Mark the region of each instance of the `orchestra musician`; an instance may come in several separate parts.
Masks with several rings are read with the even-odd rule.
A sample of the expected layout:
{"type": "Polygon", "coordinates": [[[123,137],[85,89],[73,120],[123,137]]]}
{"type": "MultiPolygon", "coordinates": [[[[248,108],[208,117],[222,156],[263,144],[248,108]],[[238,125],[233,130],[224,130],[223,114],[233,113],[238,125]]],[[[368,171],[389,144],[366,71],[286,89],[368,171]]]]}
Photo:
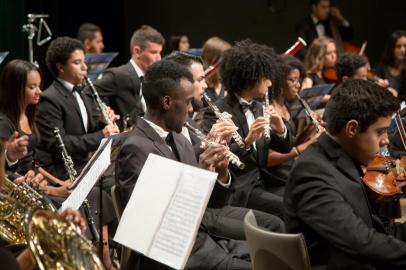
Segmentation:
{"type": "Polygon", "coordinates": [[[312,267],[320,267],[320,269],[400,269],[406,267],[406,225],[396,223],[388,228],[372,213],[366,191],[361,179],[363,172],[362,167],[371,162],[382,147],[388,144],[387,130],[392,116],[399,108],[399,100],[377,84],[364,80],[355,80],[349,79],[335,89],[325,111],[326,128],[327,132],[319,137],[316,143],[308,147],[296,162],[293,167],[286,187],[284,201],[286,217],[285,221],[289,232],[294,233],[300,232],[304,234],[312,267]]]}

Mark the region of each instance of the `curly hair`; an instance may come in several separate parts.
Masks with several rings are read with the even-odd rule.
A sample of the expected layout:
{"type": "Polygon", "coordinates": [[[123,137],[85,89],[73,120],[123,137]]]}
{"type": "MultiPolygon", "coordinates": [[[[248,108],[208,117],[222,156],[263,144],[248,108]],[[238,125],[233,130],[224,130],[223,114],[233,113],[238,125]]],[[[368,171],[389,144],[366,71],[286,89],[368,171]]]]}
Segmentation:
{"type": "Polygon", "coordinates": [[[276,88],[277,87],[273,88],[272,98],[277,99],[282,93],[282,92],[286,85],[287,81],[287,79],[292,71],[296,69],[299,70],[300,75],[300,79],[302,82],[306,75],[306,72],[304,67],[301,61],[296,58],[292,56],[286,55],[280,55],[278,58],[279,67],[280,73],[280,79],[281,83],[280,87],[276,88]]]}
{"type": "Polygon", "coordinates": [[[69,59],[72,53],[76,50],[80,50],[84,51],[84,46],[79,40],[68,37],[59,37],[52,41],[47,50],[46,55],[46,63],[49,70],[53,76],[58,77],[59,72],[55,64],[60,64],[65,65],[69,59]]]}
{"type": "Polygon", "coordinates": [[[304,65],[306,69],[308,74],[315,74],[318,72],[322,71],[324,67],[324,61],[327,51],[327,45],[331,43],[335,43],[333,39],[328,37],[318,37],[320,38],[315,39],[310,46],[306,54],[304,61],[304,65]]]}
{"type": "Polygon", "coordinates": [[[357,120],[360,127],[360,131],[363,132],[367,130],[369,126],[376,122],[381,117],[386,117],[390,116],[400,108],[399,100],[388,91],[375,83],[364,80],[349,79],[338,86],[334,91],[326,107],[324,115],[327,123],[326,129],[331,135],[336,135],[344,128],[348,121],[353,120],[357,120]]]}
{"type": "Polygon", "coordinates": [[[261,45],[248,40],[245,40],[238,42],[232,47],[224,52],[223,55],[220,66],[220,73],[221,81],[226,90],[230,92],[238,92],[253,87],[263,79],[270,79],[274,83],[275,78],[277,78],[278,72],[276,62],[276,55],[273,49],[265,45],[261,45]]]}
{"type": "Polygon", "coordinates": [[[367,64],[366,60],[362,57],[356,54],[352,53],[345,53],[339,57],[336,63],[336,70],[337,80],[342,81],[343,76],[347,76],[347,77],[351,78],[357,70],[358,69],[366,65],[367,64]]]}

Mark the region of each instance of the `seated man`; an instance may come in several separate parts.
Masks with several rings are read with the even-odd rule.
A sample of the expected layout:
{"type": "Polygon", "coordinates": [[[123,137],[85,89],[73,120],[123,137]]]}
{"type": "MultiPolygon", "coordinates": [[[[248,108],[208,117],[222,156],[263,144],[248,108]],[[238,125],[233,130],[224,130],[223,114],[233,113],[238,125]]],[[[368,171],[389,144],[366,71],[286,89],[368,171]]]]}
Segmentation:
{"type": "MultiPolygon", "coordinates": [[[[149,154],[153,153],[191,165],[198,166],[193,148],[189,141],[180,133],[186,121],[193,97],[193,76],[184,66],[172,61],[164,60],[152,65],[145,74],[143,90],[147,108],[144,118],[137,118],[135,126],[122,146],[116,162],[116,183],[119,188],[123,206],[127,204],[142,168],[149,154]]],[[[199,230],[193,250],[186,266],[189,269],[251,269],[248,252],[245,241],[235,241],[214,237],[208,232],[207,228],[212,219],[205,217],[199,230]]],[[[230,176],[228,170],[228,161],[226,157],[228,148],[220,144],[214,144],[204,150],[199,159],[199,167],[206,169],[215,170],[219,174],[217,183],[210,199],[209,207],[223,207],[228,198],[228,188],[230,184],[230,176]]],[[[162,269],[164,266],[145,257],[141,257],[138,265],[140,269],[162,269]]],[[[211,208],[207,208],[205,216],[210,214],[211,208]]],[[[135,253],[132,253],[131,264],[135,258],[135,253]]]]}
{"type": "Polygon", "coordinates": [[[362,168],[372,161],[381,148],[389,143],[387,131],[392,116],[399,108],[399,101],[388,92],[376,84],[363,80],[347,80],[334,91],[325,111],[326,127],[327,132],[321,135],[316,143],[307,148],[293,167],[285,191],[284,203],[286,215],[285,219],[288,232],[303,233],[308,247],[312,266],[319,266],[323,269],[403,269],[406,265],[406,227],[402,224],[395,224],[391,229],[384,227],[381,221],[371,212],[371,208],[365,187],[362,182],[363,172],[362,168]]]}

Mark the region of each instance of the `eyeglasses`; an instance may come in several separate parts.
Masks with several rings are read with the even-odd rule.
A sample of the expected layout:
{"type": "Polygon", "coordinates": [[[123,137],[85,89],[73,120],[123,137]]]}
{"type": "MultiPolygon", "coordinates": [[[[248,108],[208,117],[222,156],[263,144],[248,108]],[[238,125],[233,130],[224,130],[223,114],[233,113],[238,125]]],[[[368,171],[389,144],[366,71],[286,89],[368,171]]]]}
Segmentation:
{"type": "Polygon", "coordinates": [[[301,84],[302,83],[302,79],[300,78],[287,78],[287,80],[294,84],[301,84]]]}

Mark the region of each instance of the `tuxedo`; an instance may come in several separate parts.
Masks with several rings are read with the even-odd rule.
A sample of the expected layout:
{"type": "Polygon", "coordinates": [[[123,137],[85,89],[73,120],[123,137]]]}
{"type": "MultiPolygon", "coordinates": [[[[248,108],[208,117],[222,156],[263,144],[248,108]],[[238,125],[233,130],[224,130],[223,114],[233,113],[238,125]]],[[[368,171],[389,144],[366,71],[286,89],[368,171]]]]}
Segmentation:
{"type": "Polygon", "coordinates": [[[60,81],[56,80],[42,94],[38,112],[36,119],[36,123],[40,136],[40,141],[37,147],[37,160],[47,169],[56,176],[62,178],[66,178],[66,172],[62,158],[60,144],[57,140],[53,131],[56,126],[59,130],[64,144],[67,151],[72,158],[73,162],[78,173],[81,171],[88,160],[89,154],[97,149],[104,135],[99,124],[99,115],[92,97],[82,92],[80,95],[86,108],[88,119],[88,123],[87,128],[85,128],[78,102],[72,92],[67,89],[60,81]]]}
{"type": "MultiPolygon", "coordinates": [[[[101,98],[107,99],[109,106],[113,109],[115,113],[120,115],[122,118],[130,115],[136,115],[139,113],[143,112],[142,108],[140,92],[141,81],[130,61],[127,64],[106,70],[103,74],[102,78],[93,83],[101,98]]],[[[87,87],[86,92],[90,91],[87,87]]]]}
{"type": "MultiPolygon", "coordinates": [[[[173,133],[174,148],[172,152],[168,145],[150,125],[143,118],[137,118],[134,128],[129,134],[122,146],[117,159],[116,168],[116,184],[119,190],[123,206],[127,204],[142,168],[149,154],[152,153],[197,167],[197,163],[194,151],[189,141],[181,134],[173,133]]],[[[228,267],[236,267],[236,269],[251,269],[247,247],[245,241],[236,241],[225,239],[217,240],[209,233],[207,224],[210,224],[212,218],[205,215],[200,228],[190,257],[185,268],[192,269],[232,269],[228,267]]],[[[224,206],[228,199],[229,193],[228,189],[217,183],[211,196],[208,207],[218,208],[224,206]]],[[[145,257],[141,256],[138,266],[139,269],[166,269],[164,266],[145,257]]],[[[136,256],[133,252],[130,260],[133,262],[136,256]]],[[[207,208],[206,213],[211,211],[211,208],[207,208]]]]}
{"type": "Polygon", "coordinates": [[[316,143],[310,146],[300,156],[293,167],[285,191],[284,203],[286,215],[285,219],[288,232],[294,233],[303,233],[306,241],[312,266],[319,266],[323,269],[404,269],[406,265],[406,227],[402,224],[395,224],[391,230],[383,226],[382,222],[372,213],[366,191],[361,179],[362,173],[360,165],[355,161],[331,138],[326,134],[322,134],[316,143]]]}
{"type": "MultiPolygon", "coordinates": [[[[296,23],[295,27],[295,31],[297,36],[303,38],[306,42],[309,47],[315,38],[319,38],[316,28],[316,26],[310,14],[304,18],[296,23]]],[[[346,26],[339,25],[337,28],[343,41],[349,41],[353,39],[354,35],[353,30],[351,26],[346,26]]],[[[333,38],[333,34],[331,29],[330,20],[327,20],[319,22],[323,24],[325,31],[325,35],[333,38]]],[[[304,59],[306,53],[306,49],[304,48],[298,52],[298,56],[302,59],[304,59]]]]}
{"type": "MultiPolygon", "coordinates": [[[[285,139],[271,132],[271,140],[267,140],[263,138],[257,140],[250,150],[241,149],[233,140],[230,145],[230,150],[239,156],[240,160],[245,163],[245,169],[241,170],[233,165],[229,167],[235,179],[233,186],[234,188],[231,203],[236,206],[240,206],[259,210],[281,216],[282,198],[265,191],[265,185],[273,185],[274,180],[267,169],[267,164],[268,152],[270,148],[282,153],[289,152],[293,143],[292,136],[288,131],[285,139]],[[271,207],[276,207],[276,209],[270,209],[266,206],[261,204],[260,200],[265,200],[269,202],[265,203],[271,207]]],[[[219,100],[215,104],[221,112],[227,112],[232,115],[232,119],[234,123],[238,128],[238,132],[244,139],[248,134],[249,130],[247,120],[242,107],[236,96],[231,93],[224,98],[219,100]]],[[[208,132],[213,124],[216,122],[217,118],[210,108],[206,108],[204,112],[203,131],[208,132]]],[[[254,101],[256,109],[256,116],[263,115],[263,107],[260,102],[254,101]]]]}

